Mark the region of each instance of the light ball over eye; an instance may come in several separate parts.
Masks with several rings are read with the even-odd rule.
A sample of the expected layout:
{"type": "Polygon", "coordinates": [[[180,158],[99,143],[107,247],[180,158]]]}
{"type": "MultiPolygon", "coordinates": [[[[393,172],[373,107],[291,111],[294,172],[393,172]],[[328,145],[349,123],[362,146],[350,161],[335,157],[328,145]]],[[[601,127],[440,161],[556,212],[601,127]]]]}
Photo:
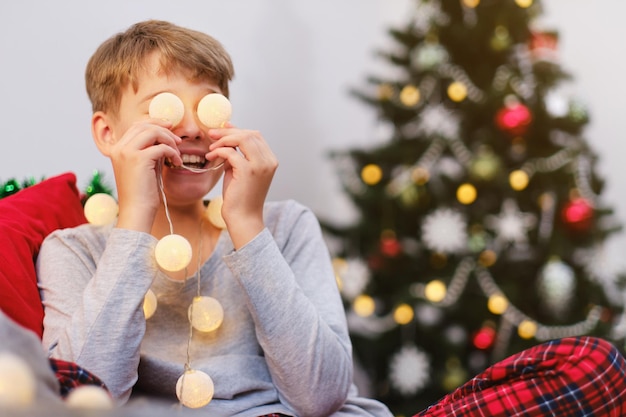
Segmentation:
{"type": "Polygon", "coordinates": [[[202,98],[200,102],[198,103],[197,112],[199,120],[206,126],[210,128],[218,128],[222,127],[230,120],[232,113],[232,107],[230,101],[224,95],[217,93],[211,93],[202,98]]]}
{"type": "Polygon", "coordinates": [[[176,126],[182,119],[184,115],[184,105],[181,99],[173,93],[168,92],[164,92],[155,96],[151,101],[149,107],[149,116],[152,118],[166,120],[172,123],[172,126],[176,126]]]}

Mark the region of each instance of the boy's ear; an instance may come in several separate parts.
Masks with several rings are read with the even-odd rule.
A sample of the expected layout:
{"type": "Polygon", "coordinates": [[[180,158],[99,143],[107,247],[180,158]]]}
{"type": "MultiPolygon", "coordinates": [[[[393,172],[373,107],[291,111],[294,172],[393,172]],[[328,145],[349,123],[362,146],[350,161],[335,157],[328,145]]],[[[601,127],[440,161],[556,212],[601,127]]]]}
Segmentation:
{"type": "Polygon", "coordinates": [[[110,122],[110,118],[111,116],[101,111],[97,111],[92,115],[91,126],[92,134],[95,144],[103,155],[110,156],[110,148],[115,142],[115,140],[110,122]]]}

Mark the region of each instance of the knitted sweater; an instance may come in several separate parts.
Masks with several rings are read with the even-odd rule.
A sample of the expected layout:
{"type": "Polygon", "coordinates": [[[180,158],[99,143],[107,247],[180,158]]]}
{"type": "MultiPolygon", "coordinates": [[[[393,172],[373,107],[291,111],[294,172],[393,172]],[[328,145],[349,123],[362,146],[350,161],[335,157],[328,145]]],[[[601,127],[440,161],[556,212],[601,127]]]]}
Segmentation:
{"type": "MultiPolygon", "coordinates": [[[[327,249],[317,219],[309,209],[293,201],[266,203],[264,215],[266,228],[245,246],[235,251],[227,231],[222,232],[211,256],[200,268],[200,295],[214,297],[224,308],[224,321],[218,329],[209,333],[193,332],[189,353],[192,368],[206,372],[215,381],[214,399],[204,408],[207,416],[258,416],[270,413],[282,413],[295,416],[391,416],[389,410],[377,401],[359,397],[352,381],[351,345],[344,313],[327,249]]],[[[77,363],[100,377],[121,404],[133,395],[152,396],[175,403],[175,382],[184,373],[189,335],[188,307],[199,291],[196,276],[183,281],[172,280],[158,268],[153,255],[156,239],[148,234],[119,228],[88,225],[53,232],[42,245],[37,262],[40,289],[45,310],[43,343],[51,356],[77,363]],[[142,306],[147,289],[152,289],[158,300],[157,310],[149,320],[145,319],[142,306]]]]}

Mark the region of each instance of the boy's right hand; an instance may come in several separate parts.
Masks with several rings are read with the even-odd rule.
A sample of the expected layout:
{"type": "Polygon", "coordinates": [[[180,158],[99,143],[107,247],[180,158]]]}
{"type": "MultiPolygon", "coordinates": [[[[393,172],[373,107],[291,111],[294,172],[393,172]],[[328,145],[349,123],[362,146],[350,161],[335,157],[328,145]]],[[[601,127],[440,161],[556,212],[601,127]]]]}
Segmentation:
{"type": "Polygon", "coordinates": [[[125,228],[149,233],[160,203],[158,180],[160,166],[164,158],[168,158],[176,165],[182,165],[182,160],[177,147],[182,140],[170,130],[172,123],[154,118],[136,122],[130,126],[120,138],[112,145],[109,156],[112,162],[116,183],[118,197],[119,213],[117,227],[125,228]]]}

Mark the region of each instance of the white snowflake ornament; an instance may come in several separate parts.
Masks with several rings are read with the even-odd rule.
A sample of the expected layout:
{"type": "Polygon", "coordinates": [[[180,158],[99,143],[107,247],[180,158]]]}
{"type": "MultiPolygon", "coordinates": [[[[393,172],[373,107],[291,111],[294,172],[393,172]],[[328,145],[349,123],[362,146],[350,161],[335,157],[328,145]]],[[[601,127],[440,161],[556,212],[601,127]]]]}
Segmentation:
{"type": "Polygon", "coordinates": [[[417,33],[424,36],[431,28],[433,24],[446,25],[450,20],[448,15],[440,9],[441,7],[438,1],[434,1],[430,2],[419,2],[416,10],[414,24],[414,28],[417,33]]]}
{"type": "Polygon", "coordinates": [[[370,271],[364,261],[358,258],[350,258],[346,260],[345,266],[339,274],[342,284],[341,292],[345,299],[350,301],[354,299],[363,292],[370,280],[370,271]]]}
{"type": "Polygon", "coordinates": [[[454,139],[459,137],[460,125],[460,117],[452,111],[441,104],[426,106],[419,116],[415,128],[416,135],[422,134],[428,137],[437,136],[447,139],[454,139]]]}
{"type": "Polygon", "coordinates": [[[405,346],[392,357],[390,365],[390,380],[393,387],[402,394],[406,396],[410,396],[415,394],[426,386],[430,378],[430,364],[428,356],[422,351],[415,346],[405,346]]]}
{"type": "Polygon", "coordinates": [[[504,200],[500,214],[496,216],[492,215],[486,216],[485,221],[486,228],[496,231],[496,239],[501,242],[512,243],[515,245],[527,245],[528,241],[528,231],[536,224],[537,220],[533,214],[521,212],[516,202],[512,198],[504,200]]]}
{"type": "Polygon", "coordinates": [[[458,211],[448,208],[439,208],[424,218],[421,229],[422,237],[425,245],[432,250],[443,253],[459,253],[466,249],[468,237],[467,232],[467,224],[463,215],[458,211]]]}

